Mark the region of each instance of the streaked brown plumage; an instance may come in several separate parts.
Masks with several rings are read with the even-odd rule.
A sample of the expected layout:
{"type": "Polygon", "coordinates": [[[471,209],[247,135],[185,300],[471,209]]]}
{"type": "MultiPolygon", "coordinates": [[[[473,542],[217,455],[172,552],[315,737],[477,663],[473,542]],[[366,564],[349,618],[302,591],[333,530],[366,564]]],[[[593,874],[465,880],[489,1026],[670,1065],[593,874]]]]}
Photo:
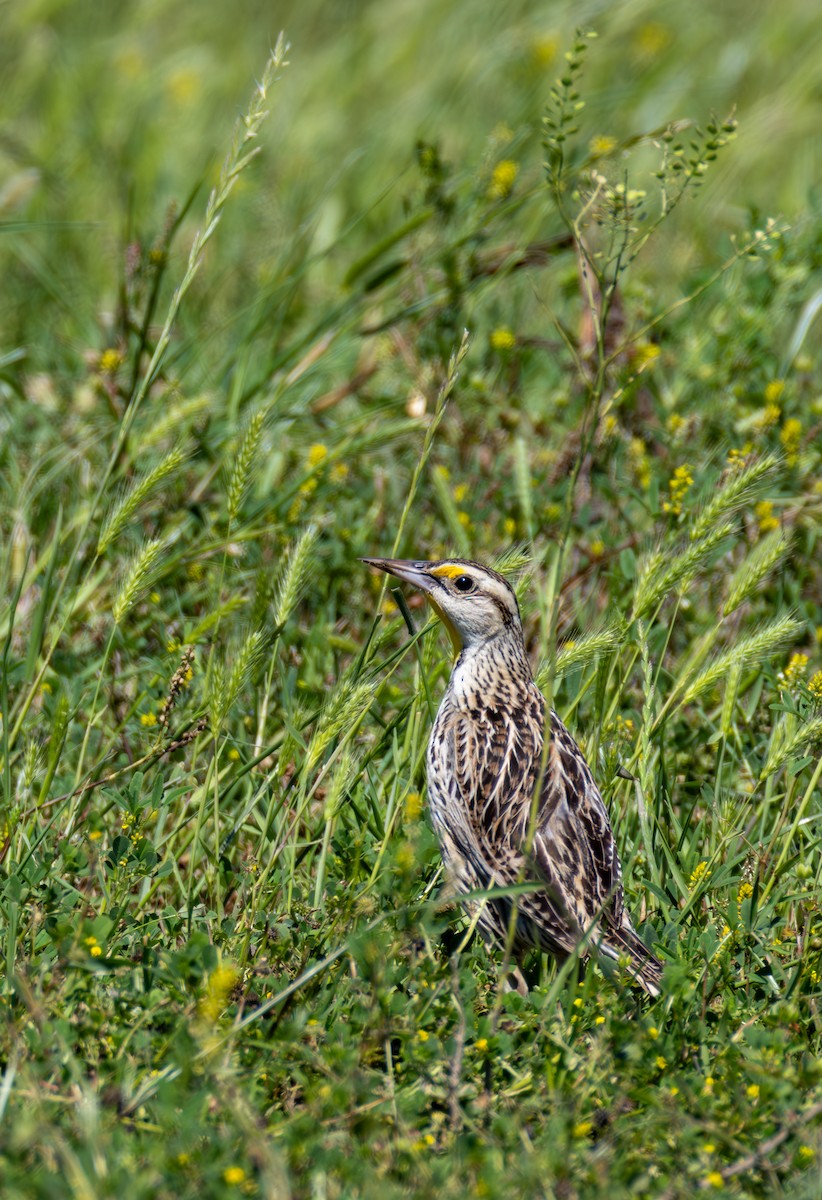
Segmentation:
{"type": "MultiPolygon", "coordinates": [[[[504,577],[482,564],[461,560],[430,562],[366,559],[368,563],[422,589],[448,630],[457,653],[449,684],[437,714],[428,748],[428,786],[430,809],[448,874],[458,894],[509,886],[523,880],[538,880],[543,886],[516,899],[515,953],[536,947],[562,960],[586,937],[582,958],[593,948],[605,958],[622,959],[637,982],[651,994],[658,994],[662,966],[641,941],[624,906],[620,864],[608,814],[583,754],[558,716],[551,711],[551,738],[543,763],[545,701],[533,679],[525,650],[516,596],[504,577]],[[533,799],[541,776],[542,782],[535,813],[533,799]]],[[[485,935],[498,944],[506,941],[514,901],[509,897],[495,897],[480,903],[478,922],[485,935]]]]}

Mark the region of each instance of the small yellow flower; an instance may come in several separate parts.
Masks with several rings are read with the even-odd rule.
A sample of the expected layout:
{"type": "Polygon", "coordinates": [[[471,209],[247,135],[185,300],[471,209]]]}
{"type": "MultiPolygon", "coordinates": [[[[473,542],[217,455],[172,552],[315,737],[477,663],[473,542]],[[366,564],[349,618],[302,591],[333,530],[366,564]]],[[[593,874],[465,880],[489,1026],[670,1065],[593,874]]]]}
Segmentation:
{"type": "Polygon", "coordinates": [[[475,1043],[475,1048],[479,1051],[483,1053],[488,1050],[489,1043],[487,1038],[482,1037],[478,1039],[475,1043]]]}
{"type": "Polygon", "coordinates": [[[161,599],[160,593],[153,591],[150,594],[150,601],[154,604],[158,604],[161,599]]]}
{"type": "Polygon", "coordinates": [[[739,470],[746,466],[753,449],[752,442],[747,442],[740,448],[732,448],[729,452],[726,461],[726,465],[734,471],[739,470]]]}
{"type": "Polygon", "coordinates": [[[412,870],[415,864],[415,858],[413,848],[409,843],[405,842],[397,848],[395,859],[396,863],[399,869],[404,872],[408,872],[412,870]]]}
{"type": "Polygon", "coordinates": [[[45,695],[53,693],[53,689],[51,684],[47,681],[44,681],[41,685],[41,692],[45,695]]]}
{"type": "Polygon", "coordinates": [[[605,1023],[605,1017],[600,1015],[595,1018],[594,1024],[598,1026],[605,1023]]]}
{"type": "Polygon", "coordinates": [[[799,1147],[798,1154],[805,1162],[810,1162],[815,1158],[816,1152],[814,1148],[804,1144],[799,1147]]]}
{"type": "Polygon", "coordinates": [[[703,860],[699,862],[690,875],[689,884],[689,890],[693,891],[702,881],[708,868],[708,862],[703,860]]]}
{"type": "Polygon", "coordinates": [[[553,35],[541,35],[534,39],[531,48],[533,58],[537,66],[543,67],[548,65],[553,61],[557,54],[559,47],[559,41],[557,37],[553,35]]]}
{"type": "Polygon", "coordinates": [[[199,1009],[200,1015],[207,1021],[212,1024],[216,1023],[226,1006],[231,993],[240,977],[240,971],[232,965],[222,964],[213,970],[207,979],[204,997],[200,1000],[199,1009]]]}
{"type": "Polygon", "coordinates": [[[659,1031],[657,1027],[651,1026],[648,1030],[648,1036],[653,1040],[657,1040],[659,1036],[659,1031]]]}
{"type": "Polygon", "coordinates": [[[419,1042],[424,1043],[428,1041],[430,1037],[429,1033],[425,1029],[421,1029],[417,1031],[416,1037],[419,1042]]]}
{"type": "Polygon", "coordinates": [[[455,486],[453,490],[453,497],[456,503],[459,504],[465,499],[469,491],[468,485],[466,483],[462,483],[455,486]]]}
{"type": "Polygon", "coordinates": [[[587,1136],[591,1131],[593,1127],[592,1123],[589,1121],[584,1121],[574,1125],[572,1131],[572,1136],[575,1138],[582,1138],[587,1136]]]}
{"type": "Polygon", "coordinates": [[[240,758],[240,752],[236,747],[232,747],[228,753],[228,757],[230,761],[238,761],[240,758]]]}
{"type": "Polygon", "coordinates": [[[98,957],[102,955],[102,949],[99,945],[95,945],[90,948],[90,953],[92,957],[98,957]]]}
{"type": "Polygon", "coordinates": [[[707,1154],[711,1154],[715,1153],[716,1147],[714,1143],[705,1143],[702,1147],[703,1152],[707,1154]]]}
{"type": "Polygon", "coordinates": [[[789,465],[794,465],[797,461],[802,439],[802,423],[796,418],[790,418],[785,421],[780,434],[780,441],[786,453],[786,460],[789,465]]]}
{"type": "Polygon", "coordinates": [[[504,520],[503,525],[503,529],[506,536],[512,537],[515,535],[517,527],[515,519],[509,517],[504,520]]]}
{"type": "Polygon", "coordinates": [[[467,512],[460,510],[457,514],[457,518],[461,526],[466,529],[471,529],[471,517],[467,512]]]}
{"type": "Polygon", "coordinates": [[[666,1069],[668,1064],[666,1059],[662,1055],[656,1056],[655,1063],[656,1067],[661,1071],[666,1069]]]}
{"type": "Polygon", "coordinates": [[[518,164],[512,160],[502,160],[494,168],[488,190],[489,199],[498,200],[507,198],[513,189],[519,170],[518,164]]]}
{"type": "Polygon", "coordinates": [[[785,389],[785,381],[776,379],[770,381],[766,386],[764,390],[764,398],[767,404],[777,404],[781,399],[785,389]]]}
{"type": "Polygon", "coordinates": [[[189,1161],[189,1156],[187,1152],[182,1152],[177,1155],[176,1162],[181,1166],[185,1166],[189,1161]]]}
{"type": "Polygon", "coordinates": [[[157,725],[157,719],[156,714],[152,712],[141,714],[140,721],[141,725],[145,727],[151,727],[157,725]]]}
{"type": "Polygon", "coordinates": [[[328,455],[328,449],[324,444],[320,443],[310,445],[307,456],[307,463],[309,467],[313,468],[318,466],[328,455]]]}
{"type": "Polygon", "coordinates": [[[751,897],[753,894],[753,885],[749,882],[745,881],[745,882],[740,883],[737,894],[737,900],[740,904],[745,899],[751,897]]]}
{"type": "Polygon", "coordinates": [[[423,804],[421,795],[417,792],[412,792],[407,795],[405,802],[405,819],[409,821],[413,821],[418,819],[422,812],[423,804]]]}
{"type": "Polygon", "coordinates": [[[115,374],[124,361],[123,356],[117,349],[112,348],[108,348],[101,353],[99,360],[99,368],[102,373],[111,375],[115,374]]]}
{"type": "Polygon", "coordinates": [[[492,349],[499,352],[503,352],[511,350],[516,346],[516,338],[512,331],[506,327],[498,327],[491,332],[490,337],[490,344],[492,349]]]}
{"type": "Polygon", "coordinates": [[[102,830],[92,830],[88,835],[90,840],[94,841],[99,840],[102,836],[102,830]]]}
{"type": "Polygon", "coordinates": [[[714,1087],[714,1078],[709,1075],[705,1077],[702,1090],[703,1094],[708,1096],[713,1095],[714,1087]]]}
{"type": "Polygon", "coordinates": [[[801,653],[794,653],[791,657],[786,668],[782,674],[785,684],[790,687],[798,684],[804,675],[807,669],[809,661],[808,655],[801,653]]]}
{"type": "Polygon", "coordinates": [[[711,1171],[705,1178],[705,1183],[712,1188],[719,1189],[724,1186],[724,1181],[720,1172],[716,1171],[711,1171]]]}
{"type": "Polygon", "coordinates": [[[188,578],[194,581],[198,581],[202,579],[204,575],[204,567],[202,563],[198,562],[191,562],[187,568],[187,574],[188,578]]]}
{"type": "Polygon", "coordinates": [[[694,481],[690,467],[684,464],[676,468],[669,482],[670,499],[663,502],[662,507],[666,513],[677,516],[682,513],[684,500],[694,481]]]}
{"type": "Polygon", "coordinates": [[[632,359],[635,365],[641,370],[659,358],[661,352],[660,348],[657,344],[648,342],[641,342],[634,347],[632,353],[632,359]]]}
{"type": "Polygon", "coordinates": [[[546,505],[543,511],[544,520],[549,523],[558,521],[562,514],[562,510],[560,505],[554,502],[546,505]]]}
{"type": "Polygon", "coordinates": [[[646,57],[657,57],[669,44],[672,36],[668,27],[660,22],[656,21],[650,21],[639,26],[634,36],[635,45],[637,50],[646,57]]]}
{"type": "Polygon", "coordinates": [[[817,670],[811,677],[808,682],[807,687],[808,691],[815,701],[822,701],[822,670],[817,670]]]}
{"type": "Polygon", "coordinates": [[[756,427],[760,432],[764,433],[770,430],[779,422],[781,415],[781,409],[779,405],[774,403],[765,405],[756,422],[756,427]]]}
{"type": "Polygon", "coordinates": [[[753,1101],[757,1100],[760,1095],[760,1087],[756,1084],[751,1084],[746,1089],[746,1094],[749,1099],[753,1101]]]}
{"type": "Polygon", "coordinates": [[[97,944],[97,939],[93,936],[89,936],[84,939],[85,945],[92,947],[97,944]]]}
{"type": "Polygon", "coordinates": [[[675,437],[687,424],[686,419],[677,413],[671,413],[667,419],[666,425],[669,432],[675,437]]]}
{"type": "Polygon", "coordinates": [[[645,444],[640,437],[635,437],[630,440],[628,451],[629,464],[636,480],[643,489],[648,489],[651,479],[651,474],[649,458],[645,444]]]}
{"type": "Polygon", "coordinates": [[[600,134],[592,137],[589,143],[589,151],[592,156],[597,157],[604,157],[608,155],[615,149],[618,144],[618,140],[613,136],[600,134]]]}
{"type": "Polygon", "coordinates": [[[243,1183],[246,1178],[246,1173],[243,1168],[237,1166],[233,1166],[225,1169],[223,1173],[223,1179],[226,1184],[233,1185],[238,1185],[243,1183]]]}
{"type": "Polygon", "coordinates": [[[589,550],[591,556],[595,558],[601,557],[605,551],[605,543],[600,539],[596,539],[590,543],[589,550]]]}
{"type": "Polygon", "coordinates": [[[339,483],[348,478],[350,470],[347,464],[340,462],[333,465],[330,471],[329,476],[332,482],[339,483]]]}
{"type": "Polygon", "coordinates": [[[765,533],[769,532],[779,527],[779,521],[773,514],[773,504],[771,501],[763,500],[756,503],[754,511],[757,519],[760,532],[765,533]]]}

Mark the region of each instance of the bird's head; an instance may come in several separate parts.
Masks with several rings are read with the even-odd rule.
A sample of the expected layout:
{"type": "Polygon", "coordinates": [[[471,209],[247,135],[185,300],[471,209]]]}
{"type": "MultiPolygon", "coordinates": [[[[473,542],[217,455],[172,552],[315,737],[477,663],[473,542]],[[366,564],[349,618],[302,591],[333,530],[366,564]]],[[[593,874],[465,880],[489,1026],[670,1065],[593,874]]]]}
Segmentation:
{"type": "Polygon", "coordinates": [[[388,573],[422,590],[449,633],[456,653],[464,649],[470,650],[499,637],[522,637],[519,609],[514,589],[501,574],[477,562],[455,559],[436,561],[398,560],[367,558],[362,562],[388,573]]]}

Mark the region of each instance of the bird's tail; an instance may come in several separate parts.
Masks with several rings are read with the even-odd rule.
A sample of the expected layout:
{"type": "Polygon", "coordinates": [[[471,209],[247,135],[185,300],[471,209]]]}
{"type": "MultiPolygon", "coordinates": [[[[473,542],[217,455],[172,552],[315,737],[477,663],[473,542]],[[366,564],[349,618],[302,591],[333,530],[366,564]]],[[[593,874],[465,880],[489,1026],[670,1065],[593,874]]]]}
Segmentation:
{"type": "Polygon", "coordinates": [[[631,926],[622,925],[618,928],[609,928],[596,946],[602,956],[614,961],[622,960],[631,976],[648,994],[654,997],[660,995],[663,963],[651,953],[631,926]]]}

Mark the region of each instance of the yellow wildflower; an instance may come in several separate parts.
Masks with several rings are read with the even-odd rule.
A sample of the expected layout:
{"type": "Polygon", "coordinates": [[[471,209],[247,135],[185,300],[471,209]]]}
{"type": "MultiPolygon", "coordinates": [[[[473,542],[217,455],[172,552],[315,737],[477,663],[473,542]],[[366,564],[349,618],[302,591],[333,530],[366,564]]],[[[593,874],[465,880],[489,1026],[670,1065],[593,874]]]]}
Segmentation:
{"type": "Polygon", "coordinates": [[[328,449],[324,444],[320,443],[310,445],[307,456],[307,463],[309,467],[313,468],[318,466],[328,456],[328,449]]]}
{"type": "Polygon", "coordinates": [[[708,1074],[704,1080],[702,1091],[704,1095],[713,1095],[714,1087],[714,1078],[708,1074]]]}
{"type": "Polygon", "coordinates": [[[504,520],[503,525],[503,529],[506,536],[513,537],[516,532],[517,525],[515,520],[509,517],[504,520]]]}
{"type": "Polygon", "coordinates": [[[766,432],[778,423],[781,416],[781,409],[779,405],[774,403],[767,403],[763,409],[756,422],[757,429],[761,432],[766,432]]]}
{"type": "Polygon", "coordinates": [[[675,436],[685,427],[687,423],[684,417],[677,413],[671,413],[668,418],[666,423],[669,433],[675,436]]]}
{"type": "Polygon", "coordinates": [[[423,1029],[419,1029],[416,1036],[419,1042],[424,1043],[428,1041],[430,1037],[429,1033],[423,1029]]]}
{"type": "Polygon", "coordinates": [[[719,1171],[711,1171],[705,1178],[705,1183],[712,1188],[719,1189],[724,1186],[724,1182],[723,1177],[719,1171]]]}
{"type": "Polygon", "coordinates": [[[590,543],[589,550],[590,555],[595,558],[601,557],[605,551],[605,543],[600,539],[596,539],[590,543]]]}
{"type": "Polygon", "coordinates": [[[462,483],[455,486],[453,490],[453,497],[456,503],[460,503],[464,500],[468,493],[469,489],[467,483],[462,483]]]}
{"type": "Polygon", "coordinates": [[[199,1011],[201,1016],[211,1023],[215,1023],[222,1013],[227,1004],[229,997],[240,977],[240,971],[235,966],[228,964],[222,964],[213,970],[208,978],[204,995],[199,1004],[199,1011]]]}
{"type": "Polygon", "coordinates": [[[795,685],[800,682],[807,669],[809,661],[808,655],[799,652],[792,655],[783,673],[781,673],[782,679],[786,685],[790,687],[795,685]]]}
{"type": "Polygon", "coordinates": [[[684,464],[675,469],[674,473],[669,482],[670,499],[663,502],[662,507],[665,512],[677,516],[682,513],[684,499],[694,482],[690,467],[684,464]]]}
{"type": "Polygon", "coordinates": [[[487,1051],[489,1043],[488,1044],[488,1039],[483,1037],[478,1039],[475,1043],[475,1047],[478,1051],[483,1052],[487,1051]]]}
{"type": "Polygon", "coordinates": [[[749,881],[745,881],[740,883],[737,894],[737,900],[740,904],[745,899],[751,897],[753,894],[753,886],[749,881]]]}
{"type": "Polygon", "coordinates": [[[512,331],[506,327],[498,327],[491,332],[490,339],[490,344],[492,349],[501,352],[512,350],[516,344],[516,338],[512,331]]]}
{"type": "Polygon", "coordinates": [[[780,434],[780,441],[785,449],[787,463],[792,466],[796,463],[801,445],[802,431],[802,423],[796,418],[790,418],[785,421],[780,434]]]}
{"type": "Polygon", "coordinates": [[[807,685],[808,691],[816,701],[822,701],[822,670],[818,670],[810,678],[807,685]]]}
{"type": "Polygon", "coordinates": [[[600,1015],[596,1017],[594,1022],[597,1026],[605,1023],[605,1017],[600,1015]]]}
{"type": "Polygon", "coordinates": [[[228,753],[228,757],[230,761],[238,761],[240,758],[240,752],[236,747],[232,747],[228,753]]]}
{"type": "Polygon", "coordinates": [[[89,834],[89,840],[95,841],[101,839],[102,835],[102,830],[92,830],[89,834]]]}
{"type": "Polygon", "coordinates": [[[755,1101],[760,1097],[760,1087],[756,1084],[751,1084],[746,1089],[746,1094],[748,1098],[755,1101]]]}
{"type": "Polygon", "coordinates": [[[350,471],[348,465],[341,462],[334,464],[330,471],[329,476],[332,482],[339,483],[348,478],[350,471]]]}
{"type": "Polygon", "coordinates": [[[603,157],[608,155],[615,149],[618,144],[617,140],[614,136],[600,134],[593,137],[589,143],[589,150],[592,156],[597,157],[603,157]]]}
{"type": "Polygon", "coordinates": [[[662,1056],[660,1055],[655,1058],[655,1064],[660,1071],[667,1069],[667,1060],[662,1056]]]}
{"type": "Polygon", "coordinates": [[[798,1155],[806,1162],[809,1162],[815,1158],[816,1152],[814,1148],[808,1145],[804,1144],[799,1147],[798,1155]]]}
{"type": "Polygon", "coordinates": [[[550,35],[542,35],[534,39],[531,48],[533,58],[537,66],[543,67],[549,65],[555,58],[559,48],[559,41],[557,36],[548,34],[550,35]]]}
{"type": "Polygon", "coordinates": [[[123,356],[116,348],[108,348],[101,353],[99,360],[99,368],[102,373],[113,375],[117,371],[124,361],[123,356]]]}
{"type": "Polygon", "coordinates": [[[587,1136],[591,1131],[593,1127],[592,1123],[589,1121],[584,1121],[573,1125],[572,1136],[576,1138],[582,1138],[587,1136]]]}
{"type": "Polygon", "coordinates": [[[243,1168],[237,1166],[233,1166],[225,1169],[223,1173],[223,1179],[226,1184],[233,1185],[238,1185],[243,1183],[246,1178],[246,1173],[243,1168]]]}
{"type": "Polygon", "coordinates": [[[102,955],[102,949],[99,945],[95,945],[90,948],[90,953],[92,957],[98,957],[102,955]]]}
{"type": "Polygon", "coordinates": [[[630,466],[635,477],[640,486],[645,490],[649,487],[651,479],[651,471],[647,449],[641,438],[633,437],[629,445],[628,454],[630,466]]]}
{"type": "Polygon", "coordinates": [[[467,512],[460,510],[457,514],[457,518],[461,526],[466,529],[471,529],[471,517],[467,512]]]}
{"type": "Polygon", "coordinates": [[[157,725],[157,716],[152,712],[141,714],[140,721],[141,725],[145,727],[151,727],[157,725]]]}
{"type": "Polygon", "coordinates": [[[405,819],[411,821],[418,819],[422,812],[423,805],[420,793],[416,792],[410,792],[407,796],[405,802],[405,819]]]}
{"type": "Polygon", "coordinates": [[[693,891],[702,881],[707,871],[708,867],[707,861],[703,860],[697,864],[691,873],[689,881],[689,890],[693,891]]]}
{"type": "Polygon", "coordinates": [[[488,190],[489,199],[498,200],[507,198],[513,189],[519,170],[518,164],[512,160],[502,160],[494,168],[488,190]]]}
{"type": "Polygon", "coordinates": [[[773,504],[771,501],[761,500],[755,506],[754,512],[757,518],[760,532],[765,533],[769,532],[779,527],[779,521],[773,514],[773,504]]]}
{"type": "Polygon", "coordinates": [[[656,1040],[659,1036],[659,1031],[657,1027],[651,1026],[648,1030],[648,1035],[652,1040],[656,1040]]]}
{"type": "Polygon", "coordinates": [[[766,386],[764,390],[764,398],[767,404],[776,404],[781,399],[785,389],[785,381],[776,379],[770,381],[766,386]]]}
{"type": "Polygon", "coordinates": [[[636,49],[643,55],[647,57],[655,57],[670,44],[672,34],[668,27],[660,22],[656,21],[650,21],[640,25],[634,36],[636,49]]]}
{"type": "Polygon", "coordinates": [[[726,461],[727,467],[733,470],[739,470],[746,466],[753,447],[751,442],[747,442],[740,448],[732,448],[729,452],[726,461]]]}
{"type": "MultiPolygon", "coordinates": [[[[632,356],[632,360],[639,370],[643,370],[647,366],[652,363],[659,357],[661,352],[660,348],[657,344],[649,342],[643,342],[637,344],[633,349],[632,356]]],[[[629,198],[633,193],[629,193],[629,198]]]]}

